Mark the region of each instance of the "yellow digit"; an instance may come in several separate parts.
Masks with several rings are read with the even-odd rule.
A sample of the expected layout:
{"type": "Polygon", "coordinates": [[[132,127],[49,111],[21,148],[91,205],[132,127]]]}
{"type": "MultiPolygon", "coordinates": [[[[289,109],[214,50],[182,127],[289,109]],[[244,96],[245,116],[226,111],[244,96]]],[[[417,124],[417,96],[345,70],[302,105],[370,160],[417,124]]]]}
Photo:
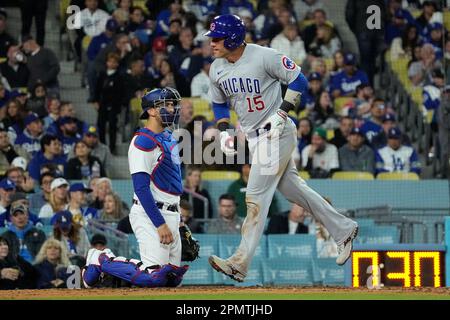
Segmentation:
{"type": "Polygon", "coordinates": [[[421,252],[417,251],[419,252],[414,252],[414,287],[421,287],[421,260],[424,259],[433,259],[434,286],[435,287],[441,287],[440,276],[441,272],[440,267],[440,256],[439,252],[421,252]]]}
{"type": "Polygon", "coordinates": [[[360,269],[359,265],[360,263],[360,259],[371,259],[372,263],[372,284],[375,288],[379,286],[380,275],[379,274],[380,269],[379,268],[379,259],[378,252],[353,252],[352,258],[353,276],[353,287],[359,287],[360,273],[360,269]]]}
{"type": "Polygon", "coordinates": [[[387,275],[388,279],[403,279],[404,281],[404,287],[411,287],[411,280],[410,273],[411,275],[410,260],[410,253],[408,252],[387,252],[387,256],[390,258],[397,259],[403,259],[404,268],[402,273],[388,273],[387,275]]]}

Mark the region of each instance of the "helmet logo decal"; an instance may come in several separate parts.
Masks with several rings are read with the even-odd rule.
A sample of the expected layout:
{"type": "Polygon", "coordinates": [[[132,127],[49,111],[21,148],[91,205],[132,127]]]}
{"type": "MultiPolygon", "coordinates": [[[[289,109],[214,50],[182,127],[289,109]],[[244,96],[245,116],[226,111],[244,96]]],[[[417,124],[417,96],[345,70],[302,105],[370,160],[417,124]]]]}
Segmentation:
{"type": "Polygon", "coordinates": [[[285,56],[283,56],[282,61],[283,66],[288,70],[294,70],[296,67],[296,65],[292,60],[285,56]]]}
{"type": "Polygon", "coordinates": [[[214,22],[210,24],[210,31],[214,31],[216,27],[215,23],[214,22]]]}

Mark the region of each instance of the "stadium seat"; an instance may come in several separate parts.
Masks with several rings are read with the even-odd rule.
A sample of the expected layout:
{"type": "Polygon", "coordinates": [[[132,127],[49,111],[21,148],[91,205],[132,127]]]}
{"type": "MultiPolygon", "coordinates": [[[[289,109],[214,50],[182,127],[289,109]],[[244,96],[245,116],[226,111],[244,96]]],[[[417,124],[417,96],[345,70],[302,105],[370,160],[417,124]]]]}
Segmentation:
{"type": "Polygon", "coordinates": [[[148,16],[148,9],[145,4],[146,2],[146,0],[134,0],[133,3],[133,5],[139,7],[143,9],[146,15],[147,14],[148,16]]]}
{"type": "Polygon", "coordinates": [[[338,172],[335,172],[332,177],[332,179],[339,180],[374,180],[374,177],[372,173],[368,172],[348,171],[342,171],[338,172]]]}
{"type": "Polygon", "coordinates": [[[208,258],[209,256],[214,254],[217,255],[219,254],[219,247],[218,242],[219,236],[214,234],[194,234],[193,237],[199,241],[200,245],[200,254],[199,252],[200,257],[204,257],[208,258]]]}
{"type": "Polygon", "coordinates": [[[202,171],[202,180],[232,180],[232,181],[236,180],[240,178],[240,174],[239,172],[231,171],[223,171],[210,170],[206,171],[202,171]]]}
{"type": "Polygon", "coordinates": [[[359,228],[362,228],[375,227],[375,221],[373,219],[365,218],[356,218],[358,219],[354,219],[358,224],[359,228]]]}
{"type": "Polygon", "coordinates": [[[311,179],[310,178],[310,174],[306,171],[300,171],[298,172],[300,177],[305,180],[311,179]]]}
{"type": "Polygon", "coordinates": [[[208,262],[208,257],[202,257],[192,262],[188,263],[190,267],[186,273],[183,278],[183,285],[211,285],[213,282],[213,272],[216,273],[211,267],[208,262]]]}
{"type": "Polygon", "coordinates": [[[129,248],[129,252],[128,256],[129,258],[140,259],[140,255],[138,242],[136,236],[133,234],[129,234],[128,237],[129,248]]]}
{"type": "Polygon", "coordinates": [[[399,229],[395,226],[374,226],[370,227],[360,228],[361,231],[357,238],[357,243],[372,244],[392,244],[399,243],[400,237],[399,229]]]}
{"type": "Polygon", "coordinates": [[[0,228],[0,235],[1,235],[8,230],[6,229],[8,228],[0,228]]]}
{"type": "Polygon", "coordinates": [[[419,176],[416,173],[412,172],[382,172],[377,175],[377,179],[380,180],[420,180],[419,176]]]}
{"type": "Polygon", "coordinates": [[[51,225],[44,225],[38,229],[42,230],[45,233],[47,237],[52,236],[53,234],[53,226],[51,225]]]}
{"type": "Polygon", "coordinates": [[[294,235],[282,234],[267,235],[267,240],[268,258],[303,258],[314,259],[316,256],[316,238],[314,235],[306,234],[296,234],[294,235]]]}
{"type": "Polygon", "coordinates": [[[318,272],[320,276],[320,281],[322,285],[334,285],[332,286],[340,285],[344,285],[344,269],[336,264],[336,258],[318,258],[315,262],[318,272]]]}
{"type": "MultiPolygon", "coordinates": [[[[235,235],[218,235],[219,241],[219,253],[221,257],[229,257],[234,253],[240,243],[241,237],[240,233],[235,235]]],[[[263,236],[260,241],[260,243],[256,250],[254,258],[259,258],[263,259],[267,258],[267,240],[266,236],[263,236]]]]}
{"type": "Polygon", "coordinates": [[[184,99],[188,99],[192,101],[193,105],[193,115],[195,116],[200,115],[205,116],[208,121],[210,121],[214,118],[213,113],[210,106],[208,101],[204,99],[200,98],[182,98],[184,99]]]}
{"type": "Polygon", "coordinates": [[[332,129],[328,129],[326,132],[326,139],[329,141],[333,139],[335,135],[335,131],[332,129]]]}
{"type": "Polygon", "coordinates": [[[288,258],[285,257],[281,258],[274,258],[263,261],[263,269],[264,285],[303,285],[313,285],[314,281],[313,272],[313,266],[310,258],[288,258]]]}
{"type": "Polygon", "coordinates": [[[447,31],[450,31],[450,11],[444,11],[443,14],[444,25],[447,31]]]}

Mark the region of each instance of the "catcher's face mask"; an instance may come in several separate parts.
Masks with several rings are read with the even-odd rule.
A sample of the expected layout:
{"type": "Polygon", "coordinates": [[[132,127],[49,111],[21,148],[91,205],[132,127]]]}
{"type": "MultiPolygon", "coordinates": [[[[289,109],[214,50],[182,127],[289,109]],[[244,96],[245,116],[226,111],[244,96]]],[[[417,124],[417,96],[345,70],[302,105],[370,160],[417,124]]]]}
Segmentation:
{"type": "Polygon", "coordinates": [[[155,107],[159,112],[161,119],[163,127],[168,127],[173,126],[175,130],[178,125],[180,116],[181,104],[181,97],[177,90],[168,87],[161,90],[160,98],[155,100],[155,107]]]}

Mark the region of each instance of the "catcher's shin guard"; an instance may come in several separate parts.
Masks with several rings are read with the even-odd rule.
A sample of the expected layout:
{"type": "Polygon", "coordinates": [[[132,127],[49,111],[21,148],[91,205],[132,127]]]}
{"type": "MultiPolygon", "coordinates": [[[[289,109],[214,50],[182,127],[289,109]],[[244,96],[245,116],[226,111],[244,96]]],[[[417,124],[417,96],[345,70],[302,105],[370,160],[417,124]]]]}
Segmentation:
{"type": "Polygon", "coordinates": [[[123,257],[117,257],[115,258],[111,258],[102,263],[102,271],[106,273],[131,283],[131,284],[142,287],[164,287],[167,283],[167,274],[173,270],[172,268],[167,265],[161,266],[156,266],[152,272],[151,267],[145,268],[143,267],[142,262],[135,259],[127,259],[123,257]]]}
{"type": "Polygon", "coordinates": [[[100,278],[102,271],[101,272],[101,267],[97,265],[90,265],[84,267],[82,273],[82,279],[85,286],[87,288],[94,287],[92,286],[96,285],[100,278]]]}
{"type": "Polygon", "coordinates": [[[169,287],[176,287],[180,285],[183,279],[184,274],[186,273],[189,267],[188,265],[180,266],[180,267],[173,265],[169,264],[169,265],[172,269],[172,271],[168,273],[167,278],[168,276],[168,280],[166,286],[169,287]]]}

